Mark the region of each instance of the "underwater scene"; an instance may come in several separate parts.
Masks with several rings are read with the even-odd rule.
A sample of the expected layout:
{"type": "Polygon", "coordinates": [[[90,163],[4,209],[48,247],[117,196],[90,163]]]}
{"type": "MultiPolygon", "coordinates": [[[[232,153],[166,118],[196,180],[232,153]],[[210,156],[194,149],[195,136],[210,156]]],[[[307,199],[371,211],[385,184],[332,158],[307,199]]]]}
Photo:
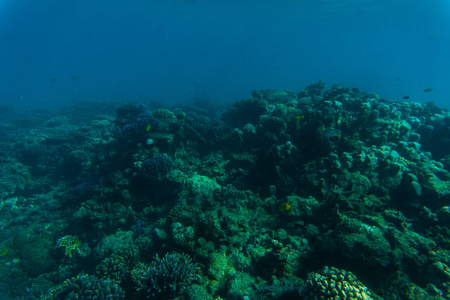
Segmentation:
{"type": "Polygon", "coordinates": [[[444,1],[373,1],[369,0],[259,1],[148,0],[135,5],[78,0],[34,2],[19,0],[0,4],[0,287],[0,300],[73,299],[281,300],[298,299],[421,299],[450,299],[450,59],[450,21],[450,5],[444,1]]]}
{"type": "Polygon", "coordinates": [[[335,85],[325,90],[325,83],[319,80],[300,91],[254,90],[250,98],[238,101],[225,108],[207,99],[197,99],[191,103],[168,108],[130,103],[118,106],[101,103],[83,103],[52,114],[41,112],[25,119],[12,115],[1,123],[2,144],[0,262],[1,293],[15,299],[449,299],[450,292],[450,112],[433,104],[384,100],[379,95],[335,85]]]}

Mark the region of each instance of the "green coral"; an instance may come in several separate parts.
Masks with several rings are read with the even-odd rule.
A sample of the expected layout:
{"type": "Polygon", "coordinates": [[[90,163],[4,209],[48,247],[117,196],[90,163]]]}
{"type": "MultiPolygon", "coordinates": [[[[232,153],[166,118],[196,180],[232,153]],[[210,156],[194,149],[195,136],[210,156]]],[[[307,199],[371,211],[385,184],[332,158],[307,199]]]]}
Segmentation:
{"type": "Polygon", "coordinates": [[[82,256],[86,256],[87,255],[86,251],[82,248],[82,246],[81,242],[77,236],[67,235],[57,240],[57,247],[65,248],[65,253],[68,257],[72,258],[75,252],[82,256]]]}

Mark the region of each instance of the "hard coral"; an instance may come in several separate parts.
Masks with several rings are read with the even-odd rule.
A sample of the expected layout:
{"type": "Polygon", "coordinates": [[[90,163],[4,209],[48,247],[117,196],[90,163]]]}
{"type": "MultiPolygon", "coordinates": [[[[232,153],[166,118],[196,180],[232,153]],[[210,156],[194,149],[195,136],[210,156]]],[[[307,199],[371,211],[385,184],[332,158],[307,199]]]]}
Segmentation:
{"type": "Polygon", "coordinates": [[[118,120],[123,121],[130,121],[134,119],[138,115],[146,112],[146,106],[143,104],[124,104],[119,107],[116,111],[117,112],[118,120]]]}
{"type": "Polygon", "coordinates": [[[149,159],[144,161],[141,166],[141,170],[144,176],[149,178],[156,179],[162,179],[169,171],[173,169],[173,165],[174,163],[172,159],[168,155],[162,154],[158,154],[149,159]]]}
{"type": "Polygon", "coordinates": [[[253,98],[244,100],[237,102],[226,111],[222,114],[222,120],[226,123],[236,127],[241,127],[248,123],[257,124],[261,115],[264,115],[268,110],[266,101],[262,99],[253,98]]]}
{"type": "Polygon", "coordinates": [[[121,287],[116,284],[113,280],[107,279],[100,279],[92,275],[79,275],[79,276],[68,279],[58,286],[50,290],[49,294],[45,297],[42,298],[47,300],[60,299],[107,299],[116,300],[125,299],[125,294],[121,287]]]}
{"type": "Polygon", "coordinates": [[[147,298],[161,297],[163,300],[181,293],[186,288],[199,279],[199,268],[196,263],[193,263],[191,258],[186,254],[172,253],[174,254],[167,254],[162,258],[160,258],[156,255],[153,262],[148,266],[142,263],[133,269],[132,274],[133,279],[137,285],[137,290],[146,294],[147,298]]]}
{"type": "Polygon", "coordinates": [[[370,292],[367,287],[358,280],[354,274],[348,271],[342,270],[332,267],[325,266],[323,269],[317,272],[309,273],[307,281],[307,294],[305,299],[355,299],[368,300],[373,299],[370,292]]]}
{"type": "Polygon", "coordinates": [[[143,113],[138,115],[137,115],[135,119],[130,123],[127,124],[122,127],[122,133],[127,137],[133,137],[142,135],[151,130],[153,131],[154,130],[158,129],[159,125],[159,121],[149,113],[143,113]]]}

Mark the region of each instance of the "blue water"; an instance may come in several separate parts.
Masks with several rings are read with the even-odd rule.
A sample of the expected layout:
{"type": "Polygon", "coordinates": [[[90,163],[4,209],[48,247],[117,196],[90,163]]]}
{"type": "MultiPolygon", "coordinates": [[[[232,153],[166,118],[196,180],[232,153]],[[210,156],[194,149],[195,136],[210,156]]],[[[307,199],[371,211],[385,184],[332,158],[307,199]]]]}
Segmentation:
{"type": "Polygon", "coordinates": [[[249,97],[253,89],[287,89],[298,91],[322,78],[329,86],[336,83],[365,91],[378,93],[381,97],[398,100],[410,95],[409,101],[423,102],[430,100],[441,106],[450,107],[450,90],[448,86],[450,75],[450,5],[448,0],[397,0],[381,1],[359,0],[344,1],[318,0],[279,1],[227,0],[216,1],[176,0],[138,0],[126,3],[122,1],[52,0],[3,0],[0,4],[0,103],[24,110],[37,107],[55,108],[83,101],[113,101],[121,103],[128,101],[160,101],[168,104],[186,101],[196,97],[205,97],[215,101],[230,102],[249,97]],[[432,93],[423,93],[425,88],[434,88],[432,93]]]}

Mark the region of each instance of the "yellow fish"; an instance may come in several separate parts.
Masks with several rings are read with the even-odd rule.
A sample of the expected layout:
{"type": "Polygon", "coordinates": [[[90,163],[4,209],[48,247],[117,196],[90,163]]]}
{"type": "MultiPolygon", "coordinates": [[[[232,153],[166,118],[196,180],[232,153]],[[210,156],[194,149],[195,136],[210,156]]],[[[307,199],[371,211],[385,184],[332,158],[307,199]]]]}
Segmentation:
{"type": "Polygon", "coordinates": [[[282,211],[290,211],[291,207],[292,206],[288,203],[281,203],[279,206],[279,210],[282,211]]]}
{"type": "Polygon", "coordinates": [[[295,116],[293,116],[292,119],[294,121],[298,121],[302,119],[303,117],[304,116],[297,115],[295,116]]]}
{"type": "Polygon", "coordinates": [[[150,123],[148,126],[147,124],[146,131],[146,132],[150,131],[151,127],[150,123]]]}

